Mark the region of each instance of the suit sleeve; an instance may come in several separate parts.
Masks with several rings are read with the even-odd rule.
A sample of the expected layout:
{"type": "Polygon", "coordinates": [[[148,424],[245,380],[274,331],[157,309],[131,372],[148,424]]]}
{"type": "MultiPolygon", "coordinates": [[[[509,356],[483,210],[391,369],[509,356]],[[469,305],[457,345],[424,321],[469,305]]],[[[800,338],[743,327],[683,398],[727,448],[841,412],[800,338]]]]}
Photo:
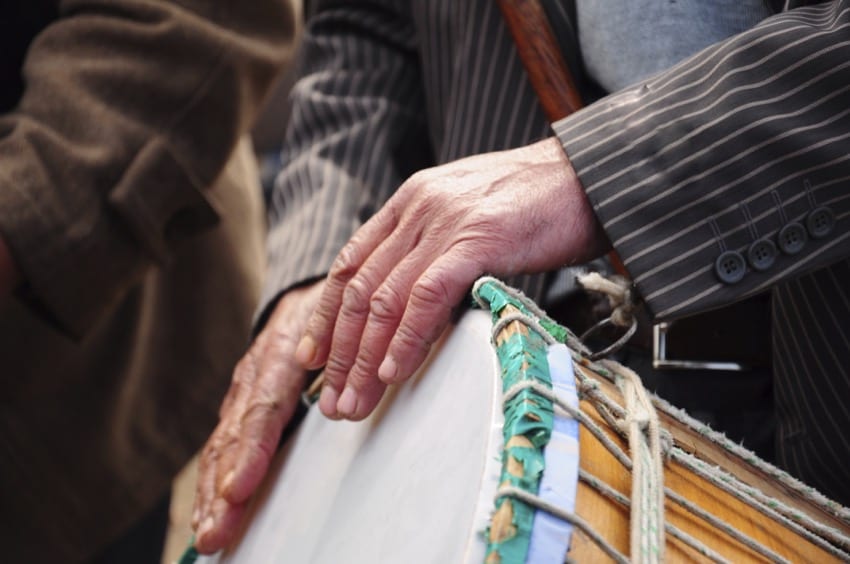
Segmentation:
{"type": "Polygon", "coordinates": [[[268,305],[286,289],[324,276],[339,251],[362,223],[377,211],[407,176],[432,163],[425,123],[425,109],[414,30],[405,6],[399,7],[390,2],[319,2],[304,34],[298,79],[290,96],[293,106],[282,155],[282,168],[270,196],[268,249],[269,267],[261,311],[269,312],[268,305]]]}
{"type": "Polygon", "coordinates": [[[65,0],[59,4],[59,16],[32,41],[23,68],[26,88],[16,110],[0,118],[0,230],[26,280],[23,295],[64,331],[79,337],[111,309],[152,263],[168,260],[171,250],[183,239],[215,225],[219,214],[206,192],[220,172],[239,137],[249,129],[255,111],[291,48],[294,20],[287,0],[213,1],[65,0]]]}
{"type": "Polygon", "coordinates": [[[850,255],[850,198],[846,189],[850,175],[850,59],[850,1],[842,0],[790,11],[768,19],[749,31],[713,46],[668,71],[595,104],[553,125],[601,222],[655,318],[678,318],[733,302],[804,273],[834,263],[850,255]]]}

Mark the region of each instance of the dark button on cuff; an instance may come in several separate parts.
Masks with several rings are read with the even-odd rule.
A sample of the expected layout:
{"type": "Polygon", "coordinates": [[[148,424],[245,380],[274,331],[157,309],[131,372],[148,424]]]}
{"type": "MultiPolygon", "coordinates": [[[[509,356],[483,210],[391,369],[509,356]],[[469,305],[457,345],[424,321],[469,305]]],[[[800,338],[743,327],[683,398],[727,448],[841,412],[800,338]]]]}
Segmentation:
{"type": "Polygon", "coordinates": [[[746,264],[742,255],[735,251],[725,251],[716,259],[715,266],[715,271],[721,281],[727,284],[733,284],[738,282],[744,277],[746,270],[746,264]]]}
{"type": "Polygon", "coordinates": [[[778,251],[775,244],[769,239],[764,238],[754,242],[748,249],[747,256],[749,264],[757,271],[766,271],[774,264],[778,251]]]}
{"type": "Polygon", "coordinates": [[[806,221],[806,225],[809,234],[812,238],[819,239],[825,237],[831,233],[835,224],[835,219],[833,211],[828,207],[818,207],[808,214],[806,221]]]}
{"type": "Polygon", "coordinates": [[[806,230],[800,223],[793,222],[786,225],[779,231],[778,238],[778,246],[785,254],[792,255],[796,254],[802,250],[808,238],[806,230]]]}

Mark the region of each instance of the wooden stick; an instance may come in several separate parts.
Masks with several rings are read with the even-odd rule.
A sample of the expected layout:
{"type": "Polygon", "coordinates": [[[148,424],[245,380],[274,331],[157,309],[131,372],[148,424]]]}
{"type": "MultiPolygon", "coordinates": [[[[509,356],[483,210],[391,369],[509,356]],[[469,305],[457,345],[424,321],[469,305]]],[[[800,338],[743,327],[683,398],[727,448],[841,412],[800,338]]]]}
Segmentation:
{"type": "MultiPolygon", "coordinates": [[[[539,0],[496,0],[518,50],[519,55],[547,118],[552,122],[557,121],[579,110],[583,105],[577,86],[565,61],[543,8],[539,0]]],[[[614,269],[618,274],[630,278],[621,259],[613,249],[608,255],[614,269]]]]}
{"type": "Polygon", "coordinates": [[[533,87],[539,98],[544,111],[550,121],[557,121],[579,110],[583,105],[578,90],[552,31],[545,13],[539,0],[497,0],[509,30],[517,47],[520,58],[528,74],[533,87]]]}

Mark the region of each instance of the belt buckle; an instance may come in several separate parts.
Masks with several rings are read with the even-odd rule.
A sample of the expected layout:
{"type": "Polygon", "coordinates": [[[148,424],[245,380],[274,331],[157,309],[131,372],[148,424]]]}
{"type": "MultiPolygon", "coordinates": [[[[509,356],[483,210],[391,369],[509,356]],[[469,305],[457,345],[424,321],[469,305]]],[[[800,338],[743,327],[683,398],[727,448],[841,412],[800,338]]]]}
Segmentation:
{"type": "Polygon", "coordinates": [[[652,364],[654,369],[659,370],[702,370],[725,371],[736,371],[741,372],[750,370],[751,366],[736,362],[670,359],[667,358],[667,335],[673,326],[673,322],[663,322],[653,325],[653,341],[652,364]]]}

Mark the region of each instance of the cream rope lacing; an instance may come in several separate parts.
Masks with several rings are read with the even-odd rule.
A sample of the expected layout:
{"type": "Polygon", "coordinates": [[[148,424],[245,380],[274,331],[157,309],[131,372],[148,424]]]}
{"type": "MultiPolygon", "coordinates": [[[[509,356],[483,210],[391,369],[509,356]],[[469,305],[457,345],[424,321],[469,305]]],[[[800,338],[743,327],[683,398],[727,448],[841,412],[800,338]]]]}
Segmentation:
{"type": "MultiPolygon", "coordinates": [[[[808,502],[850,525],[850,510],[841,506],[713,430],[657,397],[648,395],[636,373],[611,359],[595,363],[589,360],[590,352],[578,339],[569,339],[567,344],[575,363],[585,366],[618,385],[625,399],[625,406],[621,406],[604,393],[597,382],[579,370],[574,371],[579,398],[590,403],[606,424],[627,440],[632,458],[621,449],[589,415],[572,407],[550,389],[536,382],[521,382],[504,393],[504,402],[529,386],[575,419],[606,447],[616,460],[632,473],[632,502],[611,487],[585,472],[580,472],[580,480],[631,510],[630,550],[632,561],[653,562],[663,559],[664,531],[713,561],[724,562],[724,558],[691,536],[665,521],[663,510],[665,497],[771,561],[785,562],[780,555],[664,486],[663,467],[665,460],[672,460],[839,559],[850,561],[850,537],[840,530],[821,524],[802,512],[742,482],[726,470],[708,464],[675,445],[669,433],[660,427],[656,409],[763,472],[808,502]]],[[[520,292],[493,278],[487,277],[476,282],[473,294],[484,309],[490,308],[478,295],[478,288],[485,283],[492,283],[521,303],[532,315],[513,313],[493,324],[493,340],[511,322],[518,321],[535,331],[549,344],[556,342],[538,320],[548,319],[543,311],[520,292]]],[[[497,496],[515,497],[573,523],[606,553],[618,562],[627,560],[611,543],[596,533],[587,534],[587,524],[579,517],[547,504],[536,496],[509,488],[498,491],[497,496]]]]}

